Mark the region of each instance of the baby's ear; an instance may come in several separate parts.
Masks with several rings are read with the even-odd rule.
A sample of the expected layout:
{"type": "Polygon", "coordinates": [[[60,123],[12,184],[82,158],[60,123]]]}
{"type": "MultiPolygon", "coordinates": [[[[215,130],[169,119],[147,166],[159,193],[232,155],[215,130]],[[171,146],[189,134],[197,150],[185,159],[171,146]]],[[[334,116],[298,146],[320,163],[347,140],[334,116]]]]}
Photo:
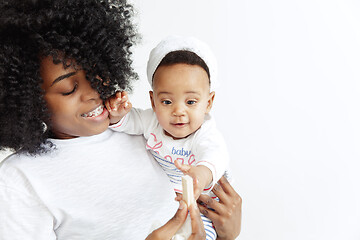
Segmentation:
{"type": "Polygon", "coordinates": [[[153,96],[153,91],[149,91],[150,100],[151,100],[152,109],[155,110],[155,106],[153,96]]]}
{"type": "Polygon", "coordinates": [[[212,107],[215,95],[215,91],[214,91],[210,93],[209,96],[208,103],[206,111],[206,113],[209,113],[212,107]]]}

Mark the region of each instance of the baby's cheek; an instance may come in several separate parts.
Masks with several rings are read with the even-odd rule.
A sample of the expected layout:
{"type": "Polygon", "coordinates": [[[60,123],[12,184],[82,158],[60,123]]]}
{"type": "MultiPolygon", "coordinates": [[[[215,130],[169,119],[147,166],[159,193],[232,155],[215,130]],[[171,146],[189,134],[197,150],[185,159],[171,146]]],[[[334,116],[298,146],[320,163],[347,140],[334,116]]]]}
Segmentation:
{"type": "Polygon", "coordinates": [[[156,111],[156,116],[158,121],[161,126],[165,128],[166,127],[168,123],[168,119],[164,113],[160,111],[156,111]]]}

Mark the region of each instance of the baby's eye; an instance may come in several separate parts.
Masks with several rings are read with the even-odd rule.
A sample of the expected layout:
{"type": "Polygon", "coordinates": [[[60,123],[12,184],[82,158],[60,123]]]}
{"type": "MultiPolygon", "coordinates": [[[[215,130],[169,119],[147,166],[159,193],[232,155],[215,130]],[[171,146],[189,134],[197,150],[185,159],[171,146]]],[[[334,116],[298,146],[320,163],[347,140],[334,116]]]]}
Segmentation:
{"type": "Polygon", "coordinates": [[[163,104],[168,105],[172,103],[170,100],[165,100],[161,101],[163,104]]]}
{"type": "Polygon", "coordinates": [[[71,94],[75,92],[78,86],[79,85],[75,84],[74,87],[70,92],[62,93],[63,96],[66,96],[71,94]]]}
{"type": "Polygon", "coordinates": [[[196,101],[194,100],[189,100],[188,99],[187,104],[192,105],[196,103],[196,101]]]}

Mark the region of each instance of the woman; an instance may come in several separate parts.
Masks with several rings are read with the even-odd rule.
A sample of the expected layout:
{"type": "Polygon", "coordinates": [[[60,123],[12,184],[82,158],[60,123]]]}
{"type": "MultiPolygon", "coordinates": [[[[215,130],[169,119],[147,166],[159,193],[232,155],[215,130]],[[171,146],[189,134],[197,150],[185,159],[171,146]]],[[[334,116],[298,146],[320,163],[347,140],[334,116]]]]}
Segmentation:
{"type": "MultiPolygon", "coordinates": [[[[131,48],[137,36],[132,23],[132,7],[124,1],[82,0],[26,1],[14,0],[0,3],[2,16],[0,21],[0,57],[1,61],[0,72],[0,148],[10,148],[18,152],[0,163],[0,219],[5,219],[0,222],[0,239],[145,239],[154,223],[160,222],[164,226],[151,234],[148,239],[155,239],[159,236],[169,236],[181,226],[187,212],[187,206],[169,200],[175,196],[164,174],[145,152],[143,138],[108,131],[109,122],[108,113],[102,104],[117,88],[130,89],[130,82],[137,77],[131,66],[131,48]]],[[[203,233],[196,208],[189,208],[192,214],[194,239],[203,239],[203,233]]],[[[216,228],[230,236],[221,220],[216,228]]],[[[219,209],[219,219],[226,219],[219,209]]]]}

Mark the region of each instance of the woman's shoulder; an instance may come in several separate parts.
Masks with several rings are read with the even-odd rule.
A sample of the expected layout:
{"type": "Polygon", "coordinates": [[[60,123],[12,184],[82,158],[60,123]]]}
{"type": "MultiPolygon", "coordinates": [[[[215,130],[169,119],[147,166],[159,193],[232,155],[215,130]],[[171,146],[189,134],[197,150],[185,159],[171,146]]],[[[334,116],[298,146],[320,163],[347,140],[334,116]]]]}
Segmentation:
{"type": "Polygon", "coordinates": [[[10,154],[4,159],[0,162],[0,177],[4,175],[4,174],[12,171],[15,169],[19,169],[24,165],[31,162],[37,158],[37,155],[32,155],[26,152],[20,151],[18,152],[12,153],[10,154]]]}
{"type": "Polygon", "coordinates": [[[35,157],[23,152],[17,152],[19,153],[14,153],[5,158],[0,164],[0,188],[4,189],[10,189],[13,191],[24,192],[28,192],[27,186],[28,186],[26,177],[23,173],[26,165],[31,163],[34,158],[35,157]]]}
{"type": "Polygon", "coordinates": [[[25,152],[19,151],[20,152],[15,152],[10,154],[1,161],[0,162],[0,170],[6,168],[13,167],[20,164],[25,161],[25,162],[30,160],[29,159],[36,157],[34,156],[36,155],[32,156],[31,155],[25,152]]]}
{"type": "Polygon", "coordinates": [[[129,134],[122,132],[111,131],[111,135],[110,133],[108,141],[109,139],[110,144],[114,144],[118,145],[120,143],[125,144],[129,143],[131,144],[135,144],[135,146],[139,146],[138,145],[143,147],[145,143],[145,140],[143,136],[141,135],[135,135],[129,134]]]}

